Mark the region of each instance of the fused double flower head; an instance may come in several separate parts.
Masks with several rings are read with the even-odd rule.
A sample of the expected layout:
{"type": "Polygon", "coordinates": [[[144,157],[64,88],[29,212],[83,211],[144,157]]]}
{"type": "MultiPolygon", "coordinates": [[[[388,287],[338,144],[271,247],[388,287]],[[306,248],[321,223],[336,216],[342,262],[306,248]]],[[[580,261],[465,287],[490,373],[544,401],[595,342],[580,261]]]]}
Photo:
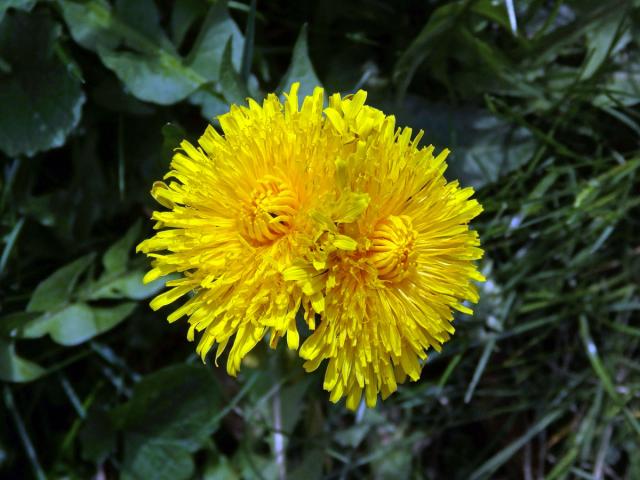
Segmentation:
{"type": "Polygon", "coordinates": [[[447,149],[434,156],[434,147],[418,147],[422,132],[412,138],[411,128],[397,129],[394,118],[364,104],[367,94],[362,90],[351,96],[332,95],[325,109],[323,90],[319,87],[299,105],[297,84],[293,85],[283,104],[276,95],[269,95],[261,105],[250,99],[247,107],[235,105],[219,119],[223,135],[209,125],[196,146],[184,141],[173,158],[169,173],[152,187],[153,197],[168,210],[154,212],[156,235],[137,246],[153,260],[146,282],[177,272],[180,278],[167,282],[169,289],[150,302],[154,310],[185,297],[180,307],[169,315],[169,322],[188,316],[188,340],[199,338],[197,350],[203,360],[214,346],[216,361],[229,345],[227,371],[236,376],[243,357],[265,337],[273,348],[283,336],[289,348],[298,350],[308,372],[326,363],[324,386],[334,403],[345,396],[348,409],[356,409],[364,392],[367,406],[374,406],[379,392],[386,399],[408,377],[417,381],[429,347],[438,350],[454,331],[452,310],[471,313],[463,302],[479,300],[473,281],[483,281],[473,262],[482,256],[478,236],[467,224],[483,210],[476,200],[470,199],[473,190],[445,180],[447,149]],[[301,341],[297,328],[297,314],[301,311],[312,335],[301,341]]]}

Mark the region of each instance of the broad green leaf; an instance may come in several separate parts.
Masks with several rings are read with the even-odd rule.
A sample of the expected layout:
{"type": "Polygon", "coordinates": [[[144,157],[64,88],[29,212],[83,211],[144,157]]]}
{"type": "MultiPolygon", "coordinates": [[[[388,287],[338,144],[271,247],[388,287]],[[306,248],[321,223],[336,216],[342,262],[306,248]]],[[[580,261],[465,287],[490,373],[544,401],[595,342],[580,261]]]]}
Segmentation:
{"type": "Polygon", "coordinates": [[[428,143],[435,144],[437,153],[444,148],[449,148],[452,152],[448,158],[448,169],[444,175],[450,180],[459,180],[463,186],[471,186],[479,188],[518,168],[531,158],[536,144],[530,132],[526,128],[512,126],[484,110],[470,107],[453,107],[446,105],[429,103],[416,97],[408,96],[402,107],[394,109],[400,125],[409,125],[415,129],[423,129],[428,143]]]}
{"type": "Polygon", "coordinates": [[[37,338],[49,334],[54,341],[60,345],[69,346],[77,345],[111,329],[128,317],[138,305],[134,302],[126,302],[114,307],[92,307],[85,303],[73,303],[54,313],[48,313],[30,322],[21,329],[19,335],[26,338],[37,338]]]}
{"type": "Polygon", "coordinates": [[[102,262],[106,272],[110,274],[125,271],[136,242],[140,235],[141,225],[140,221],[136,221],[129,229],[125,235],[111,246],[107,250],[103,256],[102,262]]]}
{"type": "Polygon", "coordinates": [[[167,277],[162,278],[146,284],[142,282],[145,272],[139,268],[125,273],[113,274],[109,274],[102,277],[94,284],[90,285],[88,289],[87,300],[119,299],[143,300],[152,296],[161,290],[168,279],[167,277]]]}
{"type": "Polygon", "coordinates": [[[136,435],[127,435],[125,439],[124,454],[124,461],[122,467],[122,480],[146,480],[152,478],[158,480],[185,480],[192,476],[195,466],[190,452],[181,448],[168,444],[157,442],[147,437],[136,435]]]}
{"type": "Polygon", "coordinates": [[[107,50],[100,50],[100,57],[105,65],[116,73],[118,77],[137,98],[162,105],[169,105],[181,101],[197,89],[202,83],[203,79],[199,76],[189,75],[190,72],[183,70],[180,58],[161,52],[155,56],[129,52],[118,52],[107,50]]]}
{"type": "Polygon", "coordinates": [[[44,312],[51,311],[63,305],[68,302],[79,277],[91,264],[96,254],[91,253],[82,257],[67,265],[59,269],[37,286],[26,308],[27,312],[44,312]]]}
{"type": "MultiPolygon", "coordinates": [[[[189,97],[189,101],[200,107],[202,116],[212,123],[217,123],[216,117],[229,111],[229,102],[243,103],[247,96],[247,85],[238,81],[236,72],[240,67],[244,43],[244,39],[239,29],[228,13],[227,2],[219,1],[210,8],[195,44],[191,51],[187,60],[190,66],[210,80],[224,82],[224,85],[218,85],[215,89],[209,84],[203,86],[189,97]],[[223,59],[228,42],[230,43],[226,61],[223,59]],[[222,66],[223,61],[232,65],[232,69],[222,66]]],[[[254,80],[253,76],[250,80],[250,86],[254,80]]]]}
{"type": "Polygon", "coordinates": [[[17,355],[15,351],[15,347],[13,343],[6,340],[0,337],[0,380],[10,382],[29,382],[38,378],[44,374],[45,370],[38,365],[17,355]]]}
{"type": "Polygon", "coordinates": [[[126,0],[118,0],[115,10],[112,14],[121,27],[119,30],[123,41],[140,53],[115,52],[109,48],[97,48],[103,63],[114,71],[120,80],[126,85],[133,95],[142,100],[165,105],[176,103],[192,93],[204,81],[201,77],[184,68],[182,60],[160,26],[159,13],[153,0],[141,0],[134,2],[126,0]],[[136,32],[130,31],[133,25],[136,32]]]}
{"type": "MultiPolygon", "coordinates": [[[[142,280],[145,273],[142,268],[133,266],[130,258],[140,234],[140,222],[135,222],[123,237],[112,245],[103,256],[104,271],[98,280],[85,283],[78,293],[78,297],[88,300],[123,299],[142,300],[150,297],[162,289],[169,277],[162,278],[145,285],[142,280]]],[[[163,129],[167,129],[168,124],[163,129]]]]}
{"type": "Polygon", "coordinates": [[[96,51],[100,48],[116,48],[121,42],[121,37],[113,26],[114,21],[109,3],[105,0],[94,0],[83,3],[70,0],[57,0],[57,4],[60,6],[62,13],[64,19],[74,40],[85,48],[96,51]]]}
{"type": "Polygon", "coordinates": [[[104,0],[90,0],[82,4],[67,0],[57,0],[74,39],[83,46],[98,53],[104,64],[113,71],[134,96],[142,100],[164,105],[168,105],[181,101],[202,86],[217,78],[209,78],[199,72],[201,66],[204,72],[205,61],[218,65],[224,44],[219,46],[220,57],[204,57],[197,54],[199,48],[202,48],[202,55],[211,54],[212,48],[206,48],[206,34],[202,34],[187,62],[180,55],[155,23],[156,13],[152,13],[150,20],[144,20],[146,27],[139,29],[137,25],[138,20],[135,16],[138,7],[129,5],[124,2],[119,4],[120,10],[111,8],[104,0]],[[115,50],[119,45],[126,45],[130,51],[115,50]],[[199,59],[193,66],[189,66],[195,59],[199,59]]]}
{"type": "Polygon", "coordinates": [[[122,473],[124,478],[137,479],[155,478],[162,479],[182,479],[191,476],[193,469],[191,453],[201,447],[203,443],[217,428],[215,416],[222,407],[222,400],[219,388],[210,370],[203,366],[174,365],[147,376],[134,387],[133,396],[129,402],[113,412],[113,417],[124,432],[125,454],[122,473]]]}
{"type": "Polygon", "coordinates": [[[28,323],[19,329],[18,336],[22,338],[39,338],[53,332],[65,331],[64,323],[71,325],[66,329],[69,330],[75,326],[93,321],[93,314],[90,307],[83,303],[79,304],[71,304],[53,313],[46,313],[28,323]]]}
{"type": "Polygon", "coordinates": [[[78,124],[85,99],[80,82],[53,51],[60,32],[59,26],[46,15],[30,15],[18,12],[5,18],[0,25],[0,56],[10,69],[8,74],[0,75],[0,149],[10,156],[26,155],[31,157],[38,152],[62,146],[68,135],[78,124]]]}
{"type": "Polygon", "coordinates": [[[113,307],[92,307],[93,318],[86,322],[78,325],[73,325],[67,321],[58,328],[50,333],[54,340],[62,345],[76,345],[82,343],[110,330],[116,326],[131,315],[137,306],[136,302],[125,302],[113,307]]]}
{"type": "Polygon", "coordinates": [[[134,434],[190,451],[196,450],[209,435],[217,428],[214,417],[222,407],[222,400],[219,387],[210,369],[202,365],[196,366],[180,364],[167,367],[147,376],[135,386],[131,400],[121,408],[116,415],[121,426],[130,436],[134,434]]]}
{"type": "Polygon", "coordinates": [[[231,38],[232,44],[231,60],[236,69],[240,68],[244,39],[239,29],[228,13],[226,1],[217,1],[210,9],[205,20],[198,37],[187,59],[188,66],[210,81],[216,81],[220,77],[222,60],[226,44],[231,38]]]}
{"type": "Polygon", "coordinates": [[[464,186],[472,186],[477,189],[496,181],[501,177],[520,167],[532,158],[536,145],[533,137],[527,129],[511,126],[495,117],[479,113],[475,118],[470,118],[465,132],[465,124],[457,125],[452,133],[455,139],[450,145],[453,151],[449,161],[449,170],[445,175],[449,180],[459,179],[464,186]]]}
{"type": "Polygon", "coordinates": [[[159,13],[153,0],[118,0],[114,9],[107,0],[92,0],[81,2],[73,0],[56,0],[60,8],[74,40],[85,48],[98,52],[100,50],[111,50],[124,44],[140,52],[154,53],[159,48],[166,49],[172,53],[175,49],[162,30],[160,24],[159,13]]]}
{"type": "Polygon", "coordinates": [[[322,86],[316,74],[310,59],[308,49],[307,28],[304,24],[300,32],[294,47],[290,66],[282,79],[278,88],[278,92],[288,92],[292,84],[296,82],[300,82],[299,96],[303,97],[311,94],[316,86],[322,86]]]}
{"type": "Polygon", "coordinates": [[[224,96],[228,103],[241,104],[245,104],[246,100],[250,95],[245,84],[242,80],[239,73],[236,71],[232,61],[231,53],[233,48],[232,43],[232,39],[230,38],[227,43],[223,54],[220,75],[220,85],[224,96]]]}

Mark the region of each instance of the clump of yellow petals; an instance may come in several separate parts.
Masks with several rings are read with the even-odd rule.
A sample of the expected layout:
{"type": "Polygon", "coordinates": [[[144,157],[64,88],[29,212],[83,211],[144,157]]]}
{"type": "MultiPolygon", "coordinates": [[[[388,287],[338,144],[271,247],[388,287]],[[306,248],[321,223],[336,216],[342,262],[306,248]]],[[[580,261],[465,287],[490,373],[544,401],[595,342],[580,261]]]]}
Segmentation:
{"type": "Polygon", "coordinates": [[[137,249],[153,258],[152,269],[145,277],[145,283],[177,271],[180,277],[167,283],[172,288],[151,301],[152,309],[158,309],[187,295],[188,299],[167,318],[172,322],[186,315],[190,324],[188,339],[194,340],[196,332],[202,332],[197,349],[203,360],[211,348],[217,344],[216,360],[232,341],[227,363],[227,371],[235,376],[244,356],[269,332],[272,347],[285,334],[289,348],[297,349],[299,344],[295,314],[302,308],[310,315],[323,311],[324,297],[317,287],[308,291],[306,296],[298,283],[284,279],[283,271],[312,247],[321,227],[312,220],[310,213],[316,211],[326,192],[330,191],[334,168],[332,160],[343,147],[338,138],[325,134],[328,127],[323,114],[323,92],[320,88],[298,105],[298,85],[294,85],[283,105],[273,93],[261,105],[250,99],[247,107],[232,105],[230,112],[219,117],[223,136],[210,125],[195,146],[183,140],[164,182],[157,182],[151,191],[155,199],[169,210],[154,212],[156,235],[140,244],[137,249]]]}
{"type": "Polygon", "coordinates": [[[463,302],[479,300],[473,281],[483,281],[473,262],[482,256],[478,236],[467,224],[483,210],[477,201],[470,199],[473,190],[445,180],[447,149],[434,156],[434,146],[418,147],[422,132],[413,138],[411,128],[397,129],[394,117],[365,105],[366,93],[361,91],[351,96],[332,95],[326,108],[320,87],[298,104],[298,84],[294,84],[284,103],[272,94],[260,105],[250,99],[247,107],[232,106],[230,112],[219,117],[222,135],[209,125],[196,147],[183,141],[163,182],[156,182],[151,193],[167,210],[153,213],[158,233],[137,247],[153,259],[147,282],[175,272],[180,277],[167,283],[171,289],[152,300],[154,310],[187,296],[186,301],[168,317],[171,322],[186,315],[190,324],[188,339],[201,332],[197,350],[204,360],[211,347],[217,344],[216,361],[231,341],[226,370],[235,376],[245,355],[267,334],[273,347],[284,335],[291,350],[300,347],[295,315],[302,310],[311,334],[299,349],[308,371],[315,370],[327,359],[324,387],[334,402],[346,397],[347,408],[356,409],[364,392],[367,405],[375,406],[379,392],[385,399],[407,378],[418,380],[429,348],[439,349],[452,335],[453,310],[472,313],[463,302]]]}
{"type": "Polygon", "coordinates": [[[325,306],[318,326],[300,349],[307,371],[316,370],[323,360],[328,360],[324,384],[334,402],[346,396],[347,408],[357,408],[364,390],[367,406],[375,406],[379,392],[385,398],[397,389],[397,385],[407,379],[418,380],[429,348],[439,349],[454,331],[452,310],[473,313],[462,303],[466,300],[477,303],[478,294],[472,280],[483,281],[473,262],[482,256],[477,233],[469,229],[468,222],[483,210],[476,200],[470,199],[473,190],[445,180],[447,149],[434,156],[434,147],[418,148],[421,133],[412,138],[411,128],[397,129],[394,118],[364,104],[366,93],[361,91],[351,97],[332,96],[325,113],[333,129],[327,134],[339,138],[344,146],[336,162],[334,188],[336,198],[358,195],[368,198],[367,206],[355,218],[339,223],[330,221],[340,216],[333,208],[324,215],[316,215],[325,222],[324,231],[350,238],[351,247],[340,249],[321,243],[330,236],[322,236],[307,262],[300,262],[286,271],[285,278],[295,278],[302,285],[321,280],[325,306]]]}

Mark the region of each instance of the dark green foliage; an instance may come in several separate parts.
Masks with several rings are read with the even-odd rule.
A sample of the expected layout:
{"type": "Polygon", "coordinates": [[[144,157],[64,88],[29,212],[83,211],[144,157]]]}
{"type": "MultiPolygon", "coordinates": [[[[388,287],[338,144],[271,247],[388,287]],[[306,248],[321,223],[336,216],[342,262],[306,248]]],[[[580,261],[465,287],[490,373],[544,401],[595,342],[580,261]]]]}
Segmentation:
{"type": "Polygon", "coordinates": [[[48,16],[35,13],[31,15],[16,13],[7,16],[0,26],[0,55],[6,70],[0,81],[0,147],[8,156],[23,155],[32,156],[37,152],[64,145],[68,133],[77,126],[85,99],[80,80],[72,75],[70,70],[61,59],[62,51],[59,41],[61,27],[48,16]]]}
{"type": "Polygon", "coordinates": [[[1,478],[168,478],[240,479],[401,478],[428,479],[541,478],[640,479],[640,141],[640,1],[470,0],[424,2],[361,0],[227,2],[196,0],[11,0],[0,3],[0,378],[3,383],[0,437],[1,478]],[[305,375],[296,356],[280,347],[275,355],[260,344],[235,380],[214,365],[201,366],[185,337],[186,323],[169,324],[145,305],[163,283],[140,284],[148,264],[132,250],[150,231],[151,185],[165,173],[173,150],[183,138],[193,140],[233,102],[285,89],[299,79],[306,94],[320,81],[329,92],[367,89],[370,103],[398,117],[398,123],[426,131],[425,141],[452,149],[447,177],[475,187],[485,211],[475,223],[487,252],[481,266],[487,278],[475,316],[457,318],[455,338],[427,361],[420,382],[406,385],[376,409],[350,413],[329,403],[319,374],[305,375]],[[516,25],[509,19],[508,6],[514,6],[516,25]]]}

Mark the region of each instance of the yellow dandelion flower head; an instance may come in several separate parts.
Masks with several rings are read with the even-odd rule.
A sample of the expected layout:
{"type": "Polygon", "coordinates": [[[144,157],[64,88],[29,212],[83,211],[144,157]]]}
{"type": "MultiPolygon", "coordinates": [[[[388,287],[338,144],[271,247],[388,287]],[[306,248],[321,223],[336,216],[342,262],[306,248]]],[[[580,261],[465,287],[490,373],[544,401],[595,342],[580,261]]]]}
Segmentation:
{"type": "Polygon", "coordinates": [[[478,236],[467,224],[483,210],[477,201],[470,199],[473,190],[445,180],[447,149],[434,157],[434,146],[418,147],[422,132],[413,138],[411,128],[396,129],[395,118],[365,104],[365,91],[344,97],[332,95],[326,109],[320,87],[298,104],[298,84],[294,84],[284,103],[272,94],[260,105],[250,99],[247,107],[235,106],[219,119],[223,134],[208,126],[197,147],[183,141],[163,182],[155,183],[151,193],[168,211],[154,212],[157,234],[137,247],[153,259],[147,282],[177,271],[179,278],[166,283],[171,289],[151,301],[155,310],[188,294],[188,299],[168,317],[171,322],[185,315],[190,320],[189,340],[201,331],[197,352],[203,357],[217,343],[216,361],[231,341],[227,370],[235,376],[243,357],[268,333],[273,347],[285,334],[289,348],[298,349],[296,313],[302,309],[311,333],[299,350],[308,371],[315,370],[327,359],[324,387],[334,402],[346,396],[348,408],[356,409],[364,391],[367,405],[374,406],[380,392],[385,399],[407,377],[417,381],[429,348],[439,349],[452,333],[452,309],[472,313],[463,303],[479,299],[473,280],[483,280],[473,262],[482,256],[478,236]]]}
{"type": "Polygon", "coordinates": [[[298,85],[294,85],[283,104],[276,95],[269,95],[261,105],[250,99],[247,107],[232,105],[230,112],[219,117],[222,135],[209,125],[196,147],[184,140],[172,160],[171,169],[163,181],[153,185],[152,194],[157,201],[169,210],[152,213],[158,230],[155,236],[142,242],[137,248],[152,258],[152,270],[144,277],[147,282],[177,271],[181,277],[166,283],[172,288],[151,301],[152,309],[158,309],[188,294],[190,298],[169,316],[169,321],[174,321],[185,315],[189,317],[188,340],[194,340],[196,332],[202,332],[197,349],[203,360],[214,344],[218,345],[215,361],[232,340],[227,365],[228,372],[235,376],[244,356],[269,332],[272,346],[285,334],[289,348],[297,349],[299,341],[295,316],[302,306],[307,312],[322,311],[324,298],[317,288],[305,295],[298,284],[284,279],[282,271],[314,243],[317,227],[309,215],[323,199],[323,192],[329,191],[333,165],[325,159],[335,157],[341,146],[337,139],[323,133],[327,126],[323,116],[323,92],[320,88],[298,105],[298,85]]]}
{"type": "Polygon", "coordinates": [[[422,364],[430,347],[438,350],[454,331],[452,324],[452,309],[472,314],[463,301],[477,302],[478,294],[472,280],[483,281],[473,262],[482,256],[477,233],[468,227],[468,222],[482,211],[478,201],[470,199],[473,190],[445,180],[447,149],[434,156],[434,146],[418,147],[422,132],[412,138],[411,128],[397,129],[394,118],[365,105],[366,93],[361,91],[351,97],[332,96],[325,114],[333,129],[327,133],[341,139],[344,147],[336,161],[334,188],[336,198],[358,195],[368,198],[367,206],[346,221],[336,221],[341,215],[333,208],[326,213],[326,230],[350,239],[350,245],[343,248],[325,246],[317,247],[309,262],[299,262],[284,274],[303,282],[321,276],[326,304],[319,325],[299,350],[308,371],[316,369],[324,359],[328,361],[324,385],[334,403],[346,395],[348,408],[356,409],[364,390],[367,406],[374,406],[379,392],[386,399],[408,377],[415,381],[420,377],[422,364]]]}

